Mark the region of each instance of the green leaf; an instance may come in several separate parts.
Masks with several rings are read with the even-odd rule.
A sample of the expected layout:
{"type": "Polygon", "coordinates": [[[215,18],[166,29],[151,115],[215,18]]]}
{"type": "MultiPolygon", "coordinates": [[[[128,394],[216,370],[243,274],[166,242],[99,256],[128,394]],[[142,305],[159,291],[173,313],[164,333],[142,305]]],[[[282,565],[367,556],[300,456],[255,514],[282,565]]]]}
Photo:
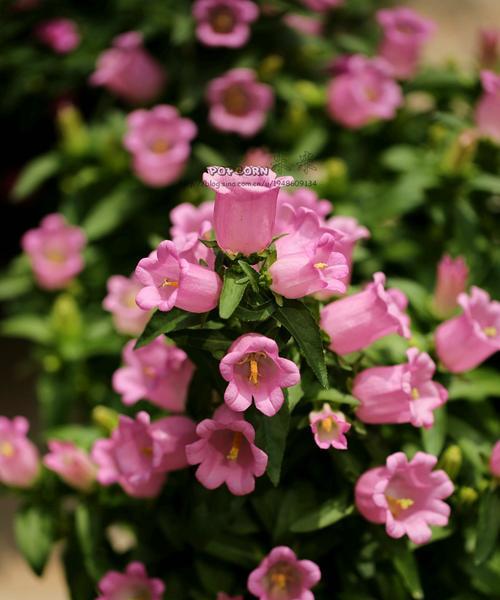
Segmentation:
{"type": "Polygon", "coordinates": [[[500,499],[498,490],[493,489],[489,489],[483,495],[480,502],[477,529],[477,535],[474,559],[474,564],[477,566],[487,561],[495,549],[500,527],[500,499]]]}
{"type": "Polygon", "coordinates": [[[296,385],[289,388],[285,391],[286,396],[290,414],[304,396],[304,391],[300,381],[296,385]]]}
{"type": "Polygon", "coordinates": [[[55,538],[54,519],[47,509],[40,506],[30,505],[32,506],[26,506],[17,511],[14,521],[14,531],[16,543],[20,551],[36,575],[41,576],[50,555],[55,538]]]}
{"type": "Polygon", "coordinates": [[[276,305],[271,299],[269,301],[255,307],[249,308],[240,304],[233,315],[242,321],[247,322],[264,321],[270,318],[276,310],[276,305]]]}
{"type": "Polygon", "coordinates": [[[238,260],[238,264],[242,270],[248,278],[250,284],[254,292],[259,292],[259,273],[253,269],[251,265],[246,262],[242,260],[238,260]]]}
{"type": "Polygon", "coordinates": [[[175,307],[172,310],[167,312],[157,311],[152,315],[143,332],[139,337],[135,345],[134,349],[140,348],[148,344],[162,334],[166,334],[184,329],[199,324],[202,318],[201,314],[190,313],[175,307]]]}
{"type": "Polygon", "coordinates": [[[329,500],[314,510],[306,514],[292,524],[290,530],[295,533],[302,533],[316,531],[330,526],[351,514],[354,510],[354,506],[347,503],[346,499],[343,497],[329,500]]]}
{"type": "Polygon", "coordinates": [[[169,333],[169,336],[175,341],[177,346],[187,351],[188,349],[201,350],[208,352],[218,359],[221,359],[227,351],[233,340],[221,331],[212,329],[187,329],[183,331],[169,333]]]}
{"type": "Polygon", "coordinates": [[[222,290],[219,302],[219,314],[221,318],[228,319],[235,311],[242,299],[249,282],[248,278],[241,282],[241,274],[231,269],[225,272],[222,290]]]}
{"type": "Polygon", "coordinates": [[[59,440],[72,442],[77,446],[85,450],[89,451],[96,440],[102,437],[102,431],[95,427],[72,424],[70,425],[65,425],[47,430],[44,434],[45,440],[59,440]]]}
{"type": "Polygon", "coordinates": [[[256,544],[246,538],[224,535],[210,541],[203,549],[207,554],[221,559],[231,564],[235,564],[243,567],[246,569],[253,567],[262,559],[262,554],[260,548],[255,545],[256,544]]]}
{"type": "Polygon", "coordinates": [[[285,402],[279,412],[272,417],[268,417],[259,413],[258,418],[258,425],[256,435],[256,445],[260,448],[265,451],[268,456],[267,474],[273,485],[277,486],[280,480],[282,464],[290,422],[290,414],[287,402],[285,402]]]}
{"type": "Polygon", "coordinates": [[[423,446],[426,452],[438,456],[441,452],[444,446],[447,430],[446,406],[443,406],[434,411],[434,425],[429,429],[422,429],[421,432],[423,446]]]}
{"type": "Polygon", "coordinates": [[[408,591],[415,600],[419,600],[424,598],[424,594],[421,585],[417,562],[413,553],[406,549],[398,548],[398,549],[393,558],[395,568],[400,575],[403,582],[408,591]]]}
{"type": "Polygon", "coordinates": [[[75,524],[77,537],[86,570],[93,580],[97,582],[109,568],[108,562],[108,558],[105,552],[105,535],[100,513],[96,506],[81,503],[77,508],[75,512],[75,524]]]}
{"type": "Polygon", "coordinates": [[[39,188],[44,182],[57,173],[61,163],[58,153],[49,153],[37,157],[26,166],[17,180],[12,191],[12,197],[16,200],[23,200],[39,188]]]}
{"type": "Polygon", "coordinates": [[[52,339],[52,332],[48,322],[47,318],[38,315],[24,314],[20,314],[4,320],[0,327],[0,333],[4,336],[27,339],[42,344],[48,344],[52,339]]]}
{"type": "Polygon", "coordinates": [[[297,300],[285,300],[283,307],[278,307],[273,316],[279,322],[286,328],[296,341],[302,354],[320,383],[324,388],[328,388],[328,377],[321,337],[319,327],[308,308],[301,302],[297,300]]]}
{"type": "Polygon", "coordinates": [[[355,407],[359,405],[360,401],[353,396],[348,394],[345,394],[334,388],[330,388],[326,390],[320,390],[317,396],[318,401],[326,402],[330,402],[336,404],[344,404],[349,405],[355,407]]]}
{"type": "Polygon", "coordinates": [[[454,376],[449,389],[449,400],[465,400],[473,402],[477,402],[482,401],[489,397],[493,397],[497,396],[500,389],[500,373],[495,370],[484,367],[476,369],[468,373],[454,376]]]}
{"type": "Polygon", "coordinates": [[[136,197],[128,187],[123,186],[116,189],[107,196],[99,200],[89,212],[83,222],[82,226],[89,241],[94,241],[101,238],[110,233],[122,224],[139,205],[136,197]]]}

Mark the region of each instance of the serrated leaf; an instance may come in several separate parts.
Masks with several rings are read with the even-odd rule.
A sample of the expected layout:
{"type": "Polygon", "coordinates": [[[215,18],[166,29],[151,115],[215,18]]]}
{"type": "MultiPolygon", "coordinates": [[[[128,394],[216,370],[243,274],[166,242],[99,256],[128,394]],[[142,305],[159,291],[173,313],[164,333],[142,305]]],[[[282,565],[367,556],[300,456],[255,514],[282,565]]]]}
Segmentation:
{"type": "Polygon", "coordinates": [[[241,274],[229,269],[225,274],[221,293],[219,301],[219,314],[221,318],[228,319],[235,311],[242,299],[249,282],[248,277],[241,281],[241,274]]]}
{"type": "Polygon", "coordinates": [[[260,448],[265,451],[268,456],[267,474],[273,485],[277,486],[280,480],[282,465],[290,422],[290,414],[288,405],[285,401],[279,412],[272,417],[268,417],[259,413],[258,418],[258,425],[256,433],[256,445],[260,448]]]}
{"type": "Polygon", "coordinates": [[[473,563],[477,566],[483,564],[491,555],[495,549],[500,527],[500,496],[498,490],[492,489],[488,489],[483,495],[480,502],[477,529],[477,537],[473,563]]]}
{"type": "Polygon", "coordinates": [[[175,307],[172,310],[167,312],[157,311],[152,315],[143,332],[138,339],[135,345],[134,349],[140,348],[148,344],[162,334],[166,334],[184,329],[199,324],[202,319],[202,315],[184,311],[175,307]]]}
{"type": "Polygon", "coordinates": [[[285,327],[297,342],[299,349],[320,383],[324,388],[328,388],[328,377],[323,347],[319,327],[308,308],[302,302],[295,300],[285,300],[284,305],[276,310],[273,317],[285,327]]]}
{"type": "Polygon", "coordinates": [[[55,533],[54,520],[52,515],[46,508],[33,505],[23,507],[16,513],[14,521],[14,529],[16,544],[22,554],[36,575],[41,576],[50,555],[55,538],[55,533]]]}
{"type": "Polygon", "coordinates": [[[251,308],[249,308],[240,304],[237,308],[234,314],[236,317],[242,321],[247,322],[264,321],[270,318],[276,310],[276,305],[271,299],[269,301],[261,305],[251,308]]]}
{"type": "Polygon", "coordinates": [[[345,498],[334,498],[324,503],[318,508],[303,516],[292,524],[290,530],[295,533],[302,533],[316,531],[330,526],[351,514],[354,510],[354,506],[347,503],[345,498]]]}

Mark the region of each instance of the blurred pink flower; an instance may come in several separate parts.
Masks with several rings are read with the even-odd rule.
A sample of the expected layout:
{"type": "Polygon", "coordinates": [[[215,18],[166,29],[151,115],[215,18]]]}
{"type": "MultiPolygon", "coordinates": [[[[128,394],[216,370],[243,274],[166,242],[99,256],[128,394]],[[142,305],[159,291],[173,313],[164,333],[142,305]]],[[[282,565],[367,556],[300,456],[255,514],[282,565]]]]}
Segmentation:
{"type": "Polygon", "coordinates": [[[219,246],[227,252],[235,254],[240,253],[247,255],[264,250],[272,240],[276,214],[277,199],[280,187],[293,181],[292,177],[279,177],[271,170],[267,168],[267,174],[257,175],[250,175],[233,173],[221,174],[217,172],[218,167],[209,167],[207,172],[203,175],[203,183],[216,192],[214,215],[214,226],[216,238],[219,246]]]}
{"type": "Polygon", "coordinates": [[[410,462],[402,451],[389,456],[386,461],[386,466],[372,469],[364,473],[357,482],[355,490],[355,499],[357,508],[366,519],[374,523],[385,524],[387,534],[393,538],[401,538],[406,534],[414,544],[426,543],[431,539],[432,533],[429,526],[446,526],[450,513],[450,506],[442,501],[453,493],[454,487],[448,476],[443,470],[432,471],[438,461],[435,456],[418,451],[410,462]]]}
{"type": "Polygon", "coordinates": [[[319,12],[325,12],[332,9],[337,8],[343,5],[345,0],[301,0],[304,5],[312,10],[319,12]]]}
{"type": "Polygon", "coordinates": [[[288,388],[300,382],[300,371],[293,361],[280,357],[277,343],[272,339],[256,333],[249,333],[241,336],[235,340],[220,363],[220,371],[224,379],[229,383],[224,395],[224,399],[228,407],[236,412],[245,411],[251,404],[253,399],[258,410],[267,416],[272,416],[280,410],[284,400],[282,388],[288,388]]]}
{"type": "Polygon", "coordinates": [[[123,361],[125,365],[117,370],[113,376],[113,389],[122,396],[123,403],[129,405],[134,404],[140,400],[145,399],[162,408],[175,412],[184,412],[186,403],[188,389],[194,370],[193,365],[183,350],[167,344],[162,335],[147,345],[134,351],[135,340],[129,341],[123,349],[123,361]]]}
{"type": "Polygon", "coordinates": [[[116,95],[131,103],[136,104],[146,103],[152,101],[158,97],[165,85],[166,77],[164,69],[143,47],[143,37],[141,33],[134,31],[121,34],[113,40],[113,47],[103,52],[98,58],[96,69],[90,78],[90,84],[98,86],[103,86],[116,95]]]}
{"type": "Polygon", "coordinates": [[[495,477],[500,478],[500,439],[494,446],[490,458],[490,468],[491,472],[495,477]]]}
{"type": "Polygon", "coordinates": [[[323,29],[323,24],[321,20],[317,18],[294,13],[288,13],[283,16],[284,23],[296,31],[302,34],[314,36],[321,36],[323,29]]]}
{"type": "Polygon", "coordinates": [[[329,85],[327,107],[330,116],[345,126],[351,128],[359,128],[377,120],[389,120],[394,118],[397,108],[402,104],[403,96],[399,86],[390,75],[389,66],[380,58],[370,59],[360,55],[353,55],[345,60],[343,64],[344,71],[334,78],[329,85]]]}
{"type": "Polygon", "coordinates": [[[384,35],[378,54],[390,64],[394,76],[403,79],[411,78],[418,69],[422,47],[436,29],[436,25],[433,21],[424,18],[410,8],[404,7],[379,10],[377,14],[377,21],[383,29],[384,35]]]}
{"type": "Polygon", "coordinates": [[[328,200],[324,199],[319,199],[317,194],[314,190],[306,188],[298,188],[292,192],[281,190],[278,199],[277,212],[275,230],[275,235],[283,233],[290,233],[289,229],[291,216],[289,207],[291,206],[295,212],[300,208],[306,208],[316,213],[321,220],[329,214],[333,209],[332,203],[328,200]]]}
{"type": "Polygon", "coordinates": [[[192,9],[193,15],[197,22],[196,34],[199,41],[205,45],[234,48],[241,47],[248,41],[250,34],[249,24],[258,19],[259,9],[255,3],[249,0],[196,0],[192,9]]]}
{"type": "Polygon", "coordinates": [[[466,284],[469,272],[466,264],[464,258],[459,256],[455,260],[446,254],[442,258],[437,267],[437,278],[433,301],[433,307],[436,314],[441,318],[447,318],[454,314],[458,306],[457,299],[460,293],[464,292],[466,288],[466,284]]]}
{"type": "Polygon", "coordinates": [[[172,225],[170,231],[171,236],[186,235],[192,233],[198,234],[203,225],[207,222],[211,225],[213,224],[214,201],[206,201],[197,206],[185,201],[173,208],[170,212],[170,220],[172,225]]]}
{"type": "Polygon", "coordinates": [[[242,166],[259,167],[265,167],[272,168],[273,160],[273,156],[266,147],[258,147],[256,148],[250,148],[246,153],[242,161],[242,166]]]}
{"type": "Polygon", "coordinates": [[[173,416],[164,418],[151,424],[149,415],[141,411],[134,419],[121,415],[118,426],[113,432],[110,439],[96,440],[92,450],[92,458],[98,467],[97,479],[100,484],[106,486],[118,483],[129,496],[141,498],[150,498],[158,495],[166,480],[166,472],[183,468],[188,465],[184,447],[195,439],[195,423],[186,416],[173,416]]]}
{"type": "Polygon", "coordinates": [[[379,272],[374,275],[373,282],[367,285],[363,291],[335,301],[325,306],[321,311],[320,323],[322,329],[332,338],[329,347],[333,352],[342,355],[364,349],[380,338],[395,333],[406,338],[410,338],[409,319],[405,312],[408,301],[404,293],[396,289],[384,290],[385,275],[379,272]]]}
{"type": "Polygon", "coordinates": [[[481,134],[498,142],[500,141],[500,76],[491,71],[481,71],[481,80],[484,92],[476,107],[475,116],[476,124],[481,134]]]}
{"type": "Polygon", "coordinates": [[[351,429],[351,424],[347,422],[344,414],[338,411],[334,412],[329,405],[325,403],[321,411],[312,411],[309,415],[310,426],[316,443],[321,449],[327,449],[331,447],[338,450],[347,450],[348,444],[345,434],[351,429]]]}
{"type": "Polygon", "coordinates": [[[440,360],[449,371],[459,373],[473,369],[493,354],[500,349],[500,302],[491,300],[487,292],[473,285],[470,295],[463,293],[458,296],[458,303],[463,310],[461,315],[444,322],[436,328],[435,337],[436,350],[440,360]]]}
{"type": "Polygon", "coordinates": [[[435,364],[427,353],[420,352],[415,348],[410,348],[407,352],[408,362],[401,365],[369,368],[360,372],[354,379],[352,393],[361,403],[356,412],[357,417],[363,422],[373,424],[410,423],[416,427],[432,427],[434,423],[433,411],[445,403],[448,397],[448,392],[441,384],[431,381],[435,371],[435,364]]]}
{"type": "Polygon", "coordinates": [[[169,311],[175,306],[186,311],[197,313],[208,312],[217,306],[222,284],[219,276],[209,268],[198,264],[191,263],[180,255],[174,243],[168,240],[160,243],[157,250],[151,253],[149,257],[140,260],[136,269],[136,276],[144,287],[139,292],[136,299],[137,304],[144,310],[156,308],[161,311],[169,311]]]}
{"type": "Polygon", "coordinates": [[[212,419],[206,419],[199,423],[196,429],[196,433],[200,439],[186,447],[186,453],[189,463],[193,465],[199,464],[196,473],[196,477],[200,483],[208,489],[215,489],[225,483],[232,494],[237,495],[245,495],[251,493],[255,487],[255,478],[263,475],[266,469],[268,460],[267,455],[254,444],[255,431],[251,424],[246,421],[241,413],[237,413],[222,405],[215,412],[212,419]]]}
{"type": "Polygon", "coordinates": [[[97,468],[90,458],[89,454],[71,442],[55,440],[48,441],[49,452],[43,458],[44,465],[50,470],[54,471],[70,486],[83,491],[89,491],[95,483],[97,468]]]}
{"type": "MultiPolygon", "coordinates": [[[[346,258],[351,276],[352,271],[353,253],[357,242],[362,239],[370,238],[370,233],[367,228],[359,224],[355,218],[346,216],[334,216],[326,222],[327,227],[330,227],[343,234],[339,241],[339,250],[346,258]]],[[[346,282],[348,285],[349,281],[346,282]]]]}
{"type": "Polygon", "coordinates": [[[142,287],[140,283],[134,275],[127,277],[120,275],[114,275],[109,278],[107,282],[107,287],[108,293],[103,302],[104,309],[112,313],[114,325],[118,332],[129,335],[136,336],[142,332],[150,317],[150,313],[142,310],[137,305],[135,299],[137,294],[142,287]]]}
{"type": "Polygon", "coordinates": [[[146,600],[162,600],[165,589],[164,583],[159,579],[149,577],[143,564],[139,562],[133,562],[128,564],[124,574],[116,571],[108,571],[98,583],[98,587],[100,595],[96,600],[119,600],[123,599],[146,600]]]}
{"type": "Polygon", "coordinates": [[[207,99],[210,105],[209,118],[210,123],[218,130],[228,132],[234,132],[246,137],[253,136],[263,127],[267,114],[273,103],[274,95],[271,87],[257,81],[255,70],[244,68],[237,68],[229,71],[211,81],[207,88],[207,99]]]}
{"type": "Polygon", "coordinates": [[[40,287],[47,289],[60,289],[66,287],[84,267],[82,252],[86,242],[85,236],[81,228],[68,225],[62,215],[55,213],[44,217],[38,228],[27,231],[22,237],[21,244],[24,251],[29,256],[35,277],[40,287]]]}
{"type": "Polygon", "coordinates": [[[320,568],[313,562],[308,560],[299,560],[296,555],[290,548],[283,546],[274,548],[262,561],[258,567],[251,573],[248,579],[248,591],[261,600],[314,600],[314,595],[310,590],[321,580],[320,568]]]}
{"type": "Polygon", "coordinates": [[[495,70],[500,61],[500,29],[481,29],[479,33],[479,65],[481,69],[495,70]]]}
{"type": "Polygon", "coordinates": [[[40,472],[40,460],[38,451],[34,444],[27,437],[27,433],[29,429],[29,422],[23,417],[17,416],[11,420],[6,417],[0,416],[0,482],[6,485],[21,488],[28,488],[33,486],[40,472]]]}
{"type": "Polygon", "coordinates": [[[176,108],[169,105],[159,105],[149,110],[141,109],[129,114],[127,118],[127,132],[124,138],[124,146],[133,156],[133,168],[136,175],[145,183],[153,187],[163,187],[176,181],[181,175],[191,154],[191,141],[196,136],[197,128],[192,120],[180,117],[176,108]]]}
{"type": "Polygon", "coordinates": [[[39,40],[57,53],[64,54],[71,52],[80,44],[80,36],[76,22],[70,19],[62,18],[55,18],[39,24],[36,29],[36,35],[39,40]]]}
{"type": "Polygon", "coordinates": [[[230,596],[224,592],[219,592],[217,595],[217,596],[216,600],[243,600],[243,596],[239,595],[240,596],[230,596]]]}

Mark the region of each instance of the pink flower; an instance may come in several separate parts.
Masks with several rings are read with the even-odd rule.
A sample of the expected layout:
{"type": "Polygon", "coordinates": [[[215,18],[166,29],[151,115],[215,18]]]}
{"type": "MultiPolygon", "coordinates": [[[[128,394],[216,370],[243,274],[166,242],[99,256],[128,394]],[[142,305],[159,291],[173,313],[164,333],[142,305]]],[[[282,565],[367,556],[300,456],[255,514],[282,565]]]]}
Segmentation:
{"type": "Polygon", "coordinates": [[[80,44],[80,36],[76,22],[70,19],[62,18],[56,18],[39,24],[36,30],[36,35],[40,41],[48,46],[57,53],[62,54],[68,53],[75,49],[80,44]]]}
{"type": "Polygon", "coordinates": [[[257,81],[255,70],[244,68],[237,68],[229,71],[210,82],[207,88],[207,99],[210,105],[209,121],[218,130],[228,132],[234,132],[246,137],[253,136],[263,127],[267,113],[273,103],[274,95],[271,87],[257,81]]]}
{"type": "Polygon", "coordinates": [[[339,412],[334,412],[329,405],[325,403],[321,411],[312,411],[309,415],[310,426],[313,433],[316,444],[322,449],[327,449],[331,447],[338,450],[346,450],[348,445],[347,439],[345,435],[351,427],[351,424],[347,422],[343,413],[339,412]]]}
{"type": "Polygon", "coordinates": [[[352,394],[362,403],[356,412],[358,418],[363,422],[373,424],[410,423],[416,427],[432,428],[434,421],[433,411],[446,402],[448,395],[447,391],[441,384],[431,381],[435,371],[435,364],[427,353],[420,352],[415,348],[411,348],[407,351],[408,363],[394,366],[368,368],[360,373],[354,378],[352,394]]]}
{"type": "Polygon", "coordinates": [[[164,583],[159,579],[153,578],[149,578],[144,565],[139,562],[133,562],[128,565],[124,574],[116,571],[110,571],[105,574],[103,578],[99,581],[98,586],[100,595],[96,600],[123,600],[127,599],[146,600],[162,600],[165,589],[164,583]]]}
{"type": "Polygon", "coordinates": [[[162,408],[175,412],[184,412],[188,389],[194,370],[193,365],[183,350],[166,344],[165,339],[160,336],[147,345],[134,351],[135,340],[129,341],[124,348],[123,357],[124,367],[118,369],[113,376],[113,389],[122,396],[123,403],[127,405],[135,404],[141,399],[145,399],[162,408]]]}
{"type": "Polygon", "coordinates": [[[370,233],[367,228],[359,224],[355,218],[346,216],[334,216],[327,221],[327,226],[332,228],[344,234],[340,240],[340,251],[346,258],[350,271],[352,266],[352,259],[355,246],[358,241],[362,239],[366,239],[370,237],[370,233]]]}
{"type": "Polygon", "coordinates": [[[105,51],[99,56],[96,69],[89,80],[92,85],[103,86],[113,93],[134,104],[146,103],[152,101],[161,93],[166,81],[166,76],[162,66],[143,48],[143,37],[139,32],[131,31],[120,35],[113,40],[113,47],[105,51]]]}
{"type": "Polygon", "coordinates": [[[500,439],[494,446],[491,454],[490,461],[490,468],[491,472],[495,477],[500,478],[500,439]]]}
{"type": "Polygon", "coordinates": [[[88,453],[76,446],[72,442],[68,442],[56,440],[52,440],[47,443],[50,451],[43,459],[44,465],[49,469],[55,472],[70,486],[83,491],[89,491],[94,484],[97,470],[88,453]]]}
{"type": "Polygon", "coordinates": [[[373,282],[367,285],[363,291],[330,303],[321,310],[320,322],[321,328],[331,337],[330,349],[338,354],[342,355],[364,349],[380,338],[395,333],[406,338],[410,338],[409,318],[404,312],[408,302],[406,297],[400,290],[394,289],[384,290],[385,274],[375,273],[373,282]]]}
{"type": "Polygon", "coordinates": [[[449,371],[456,373],[467,371],[474,368],[500,349],[500,302],[490,300],[489,294],[480,288],[472,286],[470,296],[463,293],[458,296],[458,303],[463,310],[461,315],[444,322],[436,329],[435,336],[436,349],[439,359],[449,371]]]}
{"type": "Polygon", "coordinates": [[[300,371],[293,361],[280,357],[277,343],[273,340],[262,335],[254,333],[249,333],[241,336],[235,340],[220,363],[220,371],[224,379],[229,382],[224,395],[224,399],[228,407],[236,412],[244,411],[251,405],[253,397],[257,409],[267,416],[272,416],[280,410],[284,400],[282,388],[288,388],[300,382],[300,371]]]}
{"type": "Polygon", "coordinates": [[[230,173],[223,167],[209,167],[203,177],[204,184],[216,191],[214,217],[214,227],[218,245],[227,252],[235,254],[240,253],[247,255],[264,250],[272,241],[276,212],[277,200],[280,187],[291,183],[294,179],[290,177],[279,177],[271,170],[267,170],[267,174],[259,175],[251,175],[230,173]]]}
{"type": "Polygon", "coordinates": [[[127,124],[128,130],[124,138],[124,147],[133,154],[133,167],[136,174],[142,181],[153,187],[160,187],[168,185],[179,179],[189,158],[191,151],[190,141],[196,136],[197,130],[196,125],[189,119],[181,118],[176,108],[168,105],[159,105],[149,110],[140,109],[132,112],[127,118],[127,124]]]}
{"type": "Polygon", "coordinates": [[[200,241],[201,239],[210,240],[211,236],[212,226],[208,221],[205,220],[198,231],[186,234],[181,233],[174,236],[172,240],[178,252],[180,258],[186,260],[190,263],[197,264],[201,264],[208,267],[213,270],[215,263],[215,254],[213,249],[207,247],[200,241]]]}
{"type": "Polygon", "coordinates": [[[196,473],[196,477],[201,484],[208,489],[215,489],[225,483],[232,494],[237,495],[245,495],[251,493],[255,487],[255,478],[263,475],[266,469],[268,459],[267,455],[254,444],[255,431],[251,424],[244,419],[241,413],[237,413],[222,405],[214,413],[212,419],[206,419],[199,423],[196,429],[196,433],[200,439],[186,447],[186,453],[189,463],[193,465],[199,464],[196,473]]]}
{"type": "Polygon", "coordinates": [[[174,243],[170,241],[162,241],[156,251],[152,252],[149,257],[140,260],[136,269],[136,277],[144,286],[137,295],[136,301],[139,307],[146,311],[156,307],[161,311],[169,311],[175,306],[186,311],[196,313],[208,312],[217,306],[222,284],[219,276],[212,270],[199,264],[191,263],[180,255],[174,243]]]}
{"type": "Polygon", "coordinates": [[[359,128],[377,120],[388,120],[392,119],[403,100],[401,89],[390,75],[387,64],[381,59],[370,59],[360,55],[354,55],[344,62],[345,71],[333,79],[328,88],[328,112],[333,119],[350,128],[359,128]]]}
{"type": "Polygon", "coordinates": [[[481,134],[496,141],[500,141],[500,75],[488,70],[481,72],[481,78],[484,94],[477,105],[475,113],[475,118],[476,124],[481,134]]]}
{"type": "Polygon", "coordinates": [[[278,201],[275,231],[275,235],[283,233],[289,233],[290,206],[295,213],[301,208],[306,208],[316,213],[321,220],[332,211],[333,207],[330,201],[323,199],[319,199],[316,192],[307,188],[298,188],[293,192],[281,191],[278,197],[278,201]]]}
{"type": "Polygon", "coordinates": [[[295,253],[282,255],[278,249],[278,259],[270,267],[269,272],[272,277],[271,290],[288,298],[301,298],[322,291],[331,294],[338,293],[343,294],[346,290],[345,282],[349,275],[349,269],[344,255],[340,252],[339,237],[325,232],[317,241],[295,253]]]}
{"type": "Polygon", "coordinates": [[[217,595],[217,596],[216,600],[243,600],[243,596],[239,595],[240,596],[230,596],[227,594],[223,592],[219,592],[217,595]]]}
{"type": "Polygon", "coordinates": [[[170,231],[171,236],[175,236],[186,235],[192,233],[198,234],[203,225],[208,222],[211,226],[213,222],[214,201],[205,201],[198,206],[185,202],[178,205],[170,211],[170,220],[172,224],[170,231]]]}
{"type": "Polygon", "coordinates": [[[479,66],[483,69],[492,70],[494,71],[498,65],[500,57],[500,29],[481,29],[479,33],[480,34],[479,61],[479,66]]]}
{"type": "Polygon", "coordinates": [[[285,13],[283,17],[284,23],[299,33],[312,36],[321,36],[323,29],[323,24],[320,19],[299,14],[291,13],[285,13]]]}
{"type": "Polygon", "coordinates": [[[149,415],[141,411],[134,419],[121,415],[118,427],[114,430],[110,439],[97,440],[92,450],[92,459],[98,466],[97,480],[104,486],[118,483],[128,495],[140,498],[156,497],[166,481],[166,472],[186,467],[188,463],[185,454],[185,446],[194,440],[195,424],[189,418],[181,416],[167,417],[151,424],[149,415]]]}
{"type": "Polygon", "coordinates": [[[29,422],[23,417],[16,417],[11,420],[0,415],[0,482],[6,485],[22,488],[28,488],[32,486],[38,477],[40,469],[40,463],[38,450],[35,446],[27,437],[27,433],[29,429],[29,422]]]}
{"type": "Polygon", "coordinates": [[[329,234],[340,242],[341,234],[325,226],[323,221],[318,215],[316,211],[308,208],[300,207],[296,209],[291,204],[285,203],[280,206],[280,222],[275,226],[274,235],[279,235],[287,233],[274,242],[279,257],[282,257],[304,251],[318,242],[324,234],[329,234]]]}
{"type": "Polygon", "coordinates": [[[299,560],[296,555],[290,548],[283,546],[274,548],[262,561],[258,567],[251,573],[248,579],[248,591],[261,600],[314,600],[314,595],[310,590],[321,580],[320,568],[313,562],[308,560],[299,560]]]}
{"type": "Polygon", "coordinates": [[[104,309],[112,313],[114,325],[117,331],[129,335],[139,335],[143,330],[150,317],[150,313],[142,310],[138,307],[135,301],[136,295],[142,287],[140,283],[133,274],[130,278],[120,275],[114,275],[109,278],[107,282],[107,287],[108,293],[103,302],[104,309]]]}
{"type": "Polygon", "coordinates": [[[22,237],[21,244],[23,249],[29,256],[36,280],[41,287],[47,289],[60,289],[66,287],[82,270],[84,265],[82,251],[86,242],[84,233],[79,227],[69,226],[62,215],[55,213],[43,218],[39,228],[27,231],[22,237]]]}
{"type": "Polygon", "coordinates": [[[250,34],[249,24],[257,19],[259,12],[257,5],[249,0],[196,0],[192,8],[193,15],[197,22],[196,34],[199,41],[205,45],[234,48],[241,47],[248,41],[250,34]]]}
{"type": "Polygon", "coordinates": [[[304,5],[312,10],[319,12],[325,12],[334,8],[338,8],[344,4],[344,0],[302,0],[304,5]]]}
{"type": "Polygon", "coordinates": [[[454,487],[447,474],[443,470],[432,471],[438,461],[435,456],[418,451],[410,463],[404,453],[399,452],[389,456],[386,461],[386,466],[372,469],[364,473],[357,482],[355,490],[355,499],[357,508],[366,519],[374,523],[385,524],[387,534],[394,538],[400,538],[406,534],[414,544],[426,543],[431,539],[432,533],[429,526],[447,526],[451,507],[442,501],[453,493],[454,487]]]}
{"type": "Polygon", "coordinates": [[[379,51],[379,55],[386,60],[391,67],[395,77],[403,79],[411,78],[417,70],[423,45],[434,32],[437,27],[433,21],[423,18],[411,9],[404,7],[400,7],[392,9],[385,9],[377,11],[377,20],[385,33],[379,51]]]}
{"type": "Polygon", "coordinates": [[[242,166],[259,167],[263,167],[272,168],[273,160],[273,156],[266,147],[258,147],[256,148],[250,148],[246,153],[242,161],[242,166]]]}
{"type": "Polygon", "coordinates": [[[460,293],[464,292],[466,288],[466,284],[469,272],[465,261],[461,256],[454,259],[445,254],[439,263],[437,269],[437,279],[433,302],[434,311],[439,317],[444,318],[450,317],[456,310],[458,306],[457,299],[460,293]]]}

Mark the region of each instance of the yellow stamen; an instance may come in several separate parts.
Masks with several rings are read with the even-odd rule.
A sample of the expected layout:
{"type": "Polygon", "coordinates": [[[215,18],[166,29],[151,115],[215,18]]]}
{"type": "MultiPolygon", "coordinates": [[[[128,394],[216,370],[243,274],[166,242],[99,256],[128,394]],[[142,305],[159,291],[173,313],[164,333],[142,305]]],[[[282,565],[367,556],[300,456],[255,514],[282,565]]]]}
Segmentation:
{"type": "Polygon", "coordinates": [[[156,374],[156,372],[154,368],[150,366],[147,366],[143,368],[143,371],[146,376],[151,378],[155,376],[156,374]]]}
{"type": "Polygon", "coordinates": [[[321,262],[317,262],[319,263],[315,263],[313,266],[318,269],[324,269],[328,266],[327,263],[321,262]]]}
{"type": "Polygon", "coordinates": [[[235,432],[233,436],[232,446],[229,452],[226,456],[227,459],[233,461],[237,460],[241,446],[242,441],[242,437],[243,437],[241,432],[235,432]]]}
{"type": "Polygon", "coordinates": [[[417,400],[420,398],[420,394],[419,390],[415,387],[413,387],[411,391],[411,395],[413,400],[417,400]]]}
{"type": "Polygon", "coordinates": [[[12,444],[9,442],[3,441],[0,445],[0,455],[8,458],[14,455],[14,448],[12,444]]]}
{"type": "Polygon", "coordinates": [[[287,585],[287,582],[288,578],[286,574],[282,573],[272,573],[271,576],[272,587],[281,590],[285,590],[287,585]]]}
{"type": "Polygon", "coordinates": [[[401,512],[406,510],[413,506],[414,502],[411,498],[396,498],[390,495],[386,494],[386,497],[390,511],[394,517],[397,517],[401,512]]]}
{"type": "Polygon", "coordinates": [[[235,19],[231,10],[224,8],[220,8],[212,12],[210,22],[213,29],[216,33],[227,33],[231,32],[233,28],[235,23],[235,19]]]}
{"type": "Polygon", "coordinates": [[[162,283],[161,285],[162,289],[164,287],[178,287],[179,283],[176,281],[172,281],[167,278],[165,278],[162,283]]]}
{"type": "Polygon", "coordinates": [[[489,326],[484,328],[483,331],[487,337],[495,337],[497,334],[497,328],[493,326],[489,326]]]}
{"type": "Polygon", "coordinates": [[[327,433],[329,433],[333,430],[334,426],[335,425],[333,420],[332,417],[327,417],[323,419],[322,419],[320,425],[321,423],[321,429],[327,433]]]}
{"type": "Polygon", "coordinates": [[[258,383],[258,363],[256,359],[251,357],[250,362],[250,371],[249,380],[252,384],[257,385],[258,383]]]}
{"type": "Polygon", "coordinates": [[[166,140],[162,139],[156,139],[150,146],[150,148],[154,153],[159,154],[165,153],[170,147],[169,143],[166,140]]]}
{"type": "Polygon", "coordinates": [[[145,456],[150,457],[153,455],[153,448],[151,447],[144,447],[143,449],[142,447],[142,452],[145,456]]]}
{"type": "Polygon", "coordinates": [[[53,249],[54,250],[47,250],[44,254],[46,258],[52,262],[60,264],[65,262],[66,258],[66,256],[61,251],[53,249]]]}

